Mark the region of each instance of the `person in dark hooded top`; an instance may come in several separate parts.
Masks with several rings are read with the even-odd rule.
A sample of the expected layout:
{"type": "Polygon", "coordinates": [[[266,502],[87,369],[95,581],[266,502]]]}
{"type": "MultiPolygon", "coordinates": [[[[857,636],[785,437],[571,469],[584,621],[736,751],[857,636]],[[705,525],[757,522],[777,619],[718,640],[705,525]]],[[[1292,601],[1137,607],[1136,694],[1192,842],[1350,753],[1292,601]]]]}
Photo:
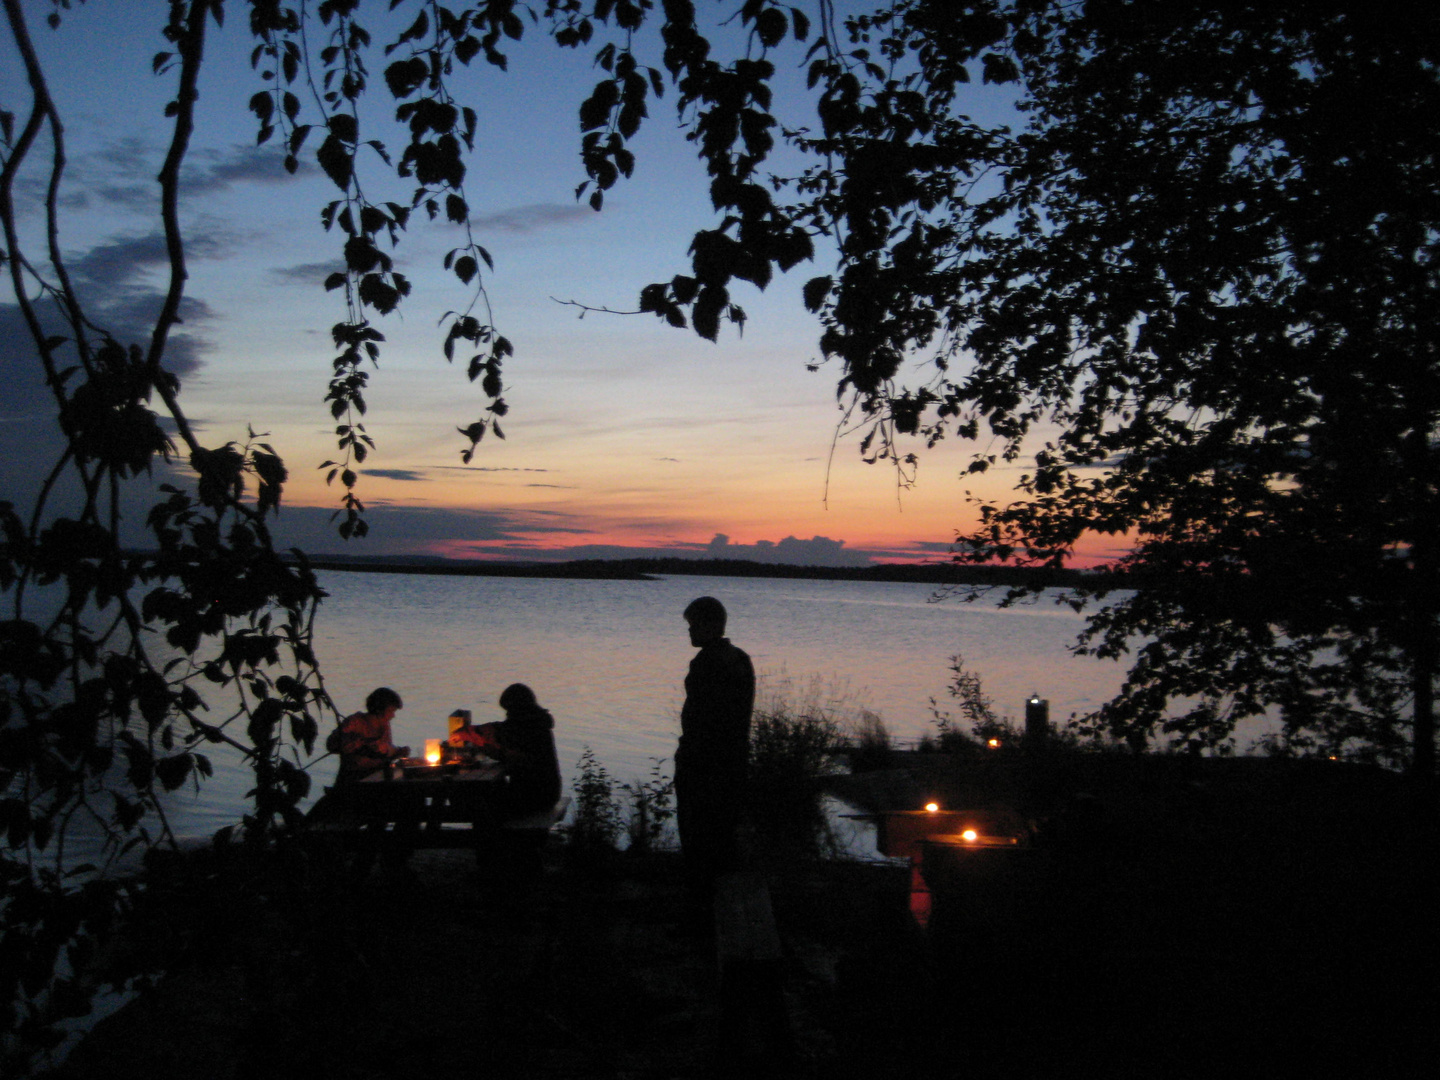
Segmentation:
{"type": "Polygon", "coordinates": [[[539,705],[533,690],[525,684],[516,683],[506,687],[498,701],[507,714],[505,720],[484,726],[495,739],[490,751],[503,765],[507,777],[499,808],[505,819],[551,808],[560,798],[561,778],[553,732],[554,720],[551,714],[539,705]]]}

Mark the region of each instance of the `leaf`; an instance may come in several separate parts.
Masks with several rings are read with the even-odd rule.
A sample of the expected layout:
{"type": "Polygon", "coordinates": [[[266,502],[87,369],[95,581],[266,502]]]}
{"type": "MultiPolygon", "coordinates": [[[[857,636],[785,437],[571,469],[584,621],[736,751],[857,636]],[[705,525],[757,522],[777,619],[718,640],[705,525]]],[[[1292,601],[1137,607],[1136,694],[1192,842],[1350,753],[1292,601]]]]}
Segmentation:
{"type": "Polygon", "coordinates": [[[317,152],[317,160],[328,177],[343,191],[348,191],[353,172],[353,157],[345,148],[339,139],[332,132],[323,142],[317,152]]]}
{"type": "Polygon", "coordinates": [[[818,313],[833,287],[833,280],[828,275],[811,279],[804,284],[802,291],[803,303],[807,310],[818,313]]]}
{"type": "Polygon", "coordinates": [[[773,7],[766,7],[759,15],[756,21],[756,31],[763,46],[767,48],[775,47],[782,42],[788,27],[786,18],[783,12],[773,7]]]}
{"type": "Polygon", "coordinates": [[[725,288],[717,286],[706,286],[701,291],[692,309],[691,316],[692,325],[699,336],[713,342],[717,340],[721,315],[728,303],[728,293],[725,288]]]}
{"type": "Polygon", "coordinates": [[[349,113],[337,112],[329,117],[327,123],[331,135],[345,143],[352,144],[356,143],[358,136],[358,125],[355,117],[349,113]]]}

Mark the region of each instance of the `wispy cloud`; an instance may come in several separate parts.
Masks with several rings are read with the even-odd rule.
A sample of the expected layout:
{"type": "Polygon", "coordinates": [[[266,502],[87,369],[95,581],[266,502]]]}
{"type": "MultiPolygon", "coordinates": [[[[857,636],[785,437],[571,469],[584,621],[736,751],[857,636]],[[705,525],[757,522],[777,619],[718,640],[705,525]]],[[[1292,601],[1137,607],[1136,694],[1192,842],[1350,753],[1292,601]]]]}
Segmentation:
{"type": "Polygon", "coordinates": [[[516,234],[527,234],[557,226],[572,224],[592,214],[591,210],[580,205],[552,204],[546,203],[515,207],[472,218],[471,223],[473,228],[483,231],[487,230],[516,234]]]}
{"type": "Polygon", "coordinates": [[[307,284],[320,284],[332,273],[344,270],[343,264],[336,262],[311,262],[284,267],[274,268],[270,271],[271,275],[289,281],[307,284]]]}
{"type": "Polygon", "coordinates": [[[297,172],[291,175],[283,167],[283,151],[276,145],[261,146],[240,144],[223,151],[198,152],[194,155],[182,181],[185,194],[192,195],[227,189],[238,183],[286,183],[314,172],[316,166],[307,158],[299,156],[297,172]]]}
{"type": "MultiPolygon", "coordinates": [[[[67,209],[81,209],[98,204],[151,214],[159,207],[160,189],[155,179],[164,155],[164,147],[133,137],[128,137],[108,143],[102,150],[72,163],[73,185],[64,192],[63,203],[67,209]]],[[[181,175],[181,198],[192,198],[227,190],[239,184],[280,184],[313,173],[317,166],[301,157],[296,175],[285,172],[282,152],[277,146],[235,145],[225,150],[201,149],[192,152],[181,175]]]]}
{"type": "Polygon", "coordinates": [[[423,472],[406,469],[365,469],[364,474],[368,476],[377,477],[400,481],[411,482],[426,480],[426,476],[423,472]]]}

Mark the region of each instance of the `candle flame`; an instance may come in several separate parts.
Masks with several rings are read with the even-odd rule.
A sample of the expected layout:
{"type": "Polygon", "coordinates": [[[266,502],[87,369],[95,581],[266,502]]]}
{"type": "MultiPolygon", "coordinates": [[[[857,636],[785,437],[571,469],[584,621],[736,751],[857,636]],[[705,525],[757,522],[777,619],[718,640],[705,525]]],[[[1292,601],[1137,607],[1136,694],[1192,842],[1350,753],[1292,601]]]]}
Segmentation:
{"type": "Polygon", "coordinates": [[[425,750],[425,759],[428,764],[434,765],[440,763],[442,755],[440,745],[440,740],[436,739],[431,739],[426,741],[425,750]]]}

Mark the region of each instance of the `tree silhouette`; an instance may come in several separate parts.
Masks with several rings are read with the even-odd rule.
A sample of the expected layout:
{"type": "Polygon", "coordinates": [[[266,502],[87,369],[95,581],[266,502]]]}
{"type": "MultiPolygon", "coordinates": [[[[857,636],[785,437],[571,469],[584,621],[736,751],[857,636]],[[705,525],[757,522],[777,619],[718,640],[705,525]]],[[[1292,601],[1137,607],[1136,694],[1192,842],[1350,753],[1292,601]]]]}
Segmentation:
{"type": "MultiPolygon", "coordinates": [[[[1125,689],[1088,723],[1135,742],[1159,730],[1197,748],[1221,746],[1239,719],[1279,705],[1290,752],[1364,751],[1433,777],[1433,683],[1437,659],[1436,300],[1440,197],[1435,134],[1440,13],[1312,0],[1193,9],[1153,0],[896,0],[843,18],[832,1],[727,0],[702,14],[690,0],[489,0],[481,3],[231,0],[248,15],[258,87],[250,101],[259,135],[293,172],[308,153],[337,191],[321,211],[345,261],[325,284],[341,294],[327,401],[335,422],[342,534],[365,533],[357,470],[373,447],[363,423],[369,368],[385,344],[375,321],[402,306],[411,288],[390,254],[418,214],[457,231],[443,264],[471,293],[445,323],[442,345],[488,402],[462,433],[465,460],[506,413],[502,366],[513,351],[485,301],[491,258],[469,232],[468,164],[477,113],[455,93],[455,73],[475,61],[506,68],[505,43],[540,25],[562,49],[589,51],[601,76],[579,108],[582,197],[593,207],[634,168],[633,141],[665,91],[706,169],[717,222],[694,235],[687,272],[642,288],[637,308],[710,339],[745,317],[732,292],[819,256],[835,260],[802,291],[821,324],[820,352],[867,431],[862,453],[907,469],[906,437],[983,439],[972,472],[1033,456],[1014,504],[984,503],[958,558],[1061,567],[1088,533],[1122,537],[1127,586],[1093,613],[1084,646],[1104,656],[1138,648],[1125,689]],[[966,97],[975,79],[1014,87],[1023,117],[1016,130],[973,122],[966,97]],[[783,116],[774,91],[780,59],[805,64],[810,95],[783,116]],[[388,169],[411,186],[409,203],[371,200],[366,178],[388,169]],[[399,19],[380,48],[360,18],[399,19]]],[[[159,317],[137,334],[84,303],[61,244],[65,137],[21,0],[0,0],[28,98],[0,113],[0,222],[13,301],[64,441],[29,505],[0,501],[0,821],[7,839],[0,861],[0,1014],[12,1063],[54,1040],[53,1019],[88,1006],[83,971],[56,975],[62,948],[79,958],[125,903],[125,888],[104,877],[68,878],[66,839],[84,824],[104,836],[106,857],[168,836],[159,794],[207,772],[206,743],[232,743],[255,767],[254,803],[243,830],[257,842],[292,823],[310,782],[302,767],[328,703],[310,645],[319,590],[307,567],[274,552],[267,523],[281,499],[287,470],[262,437],[207,447],[181,410],[173,354],[187,273],[179,187],[207,40],[223,23],[225,0],[172,0],[153,71],[172,82],[168,152],[159,180],[168,283],[159,317]],[[212,717],[204,696],[219,693],[234,706],[212,717]],[[125,543],[122,530],[144,521],[144,543],[125,543]]],[[[50,0],[52,26],[76,5],[50,0]]]]}
{"type": "MultiPolygon", "coordinates": [[[[1013,503],[980,502],[980,527],[959,537],[958,559],[1061,567],[1088,534],[1115,534],[1131,552],[1117,563],[1132,594],[1110,595],[1088,624],[1083,646],[1104,657],[1136,651],[1122,694],[1086,722],[1131,742],[1164,732],[1197,749],[1224,745],[1238,720],[1278,705],[1285,723],[1276,747],[1289,752],[1369,755],[1434,775],[1432,687],[1436,660],[1436,249],[1440,211],[1436,182],[1437,17],[1336,3],[1240,5],[1204,12],[1156,2],[946,4],[914,0],[848,21],[848,48],[815,59],[822,129],[800,143],[825,158],[801,182],[808,199],[795,212],[839,238],[839,268],[805,288],[826,327],[821,343],[871,419],[875,452],[903,463],[898,437],[985,439],[970,471],[1033,457],[1013,503]],[[1023,121],[1016,131],[976,127],[961,114],[969,70],[1019,86],[1023,121]],[[929,379],[908,383],[901,372],[916,357],[928,360],[929,379]]],[[[1103,593],[1100,586],[1070,594],[1077,604],[1103,593]]]]}

